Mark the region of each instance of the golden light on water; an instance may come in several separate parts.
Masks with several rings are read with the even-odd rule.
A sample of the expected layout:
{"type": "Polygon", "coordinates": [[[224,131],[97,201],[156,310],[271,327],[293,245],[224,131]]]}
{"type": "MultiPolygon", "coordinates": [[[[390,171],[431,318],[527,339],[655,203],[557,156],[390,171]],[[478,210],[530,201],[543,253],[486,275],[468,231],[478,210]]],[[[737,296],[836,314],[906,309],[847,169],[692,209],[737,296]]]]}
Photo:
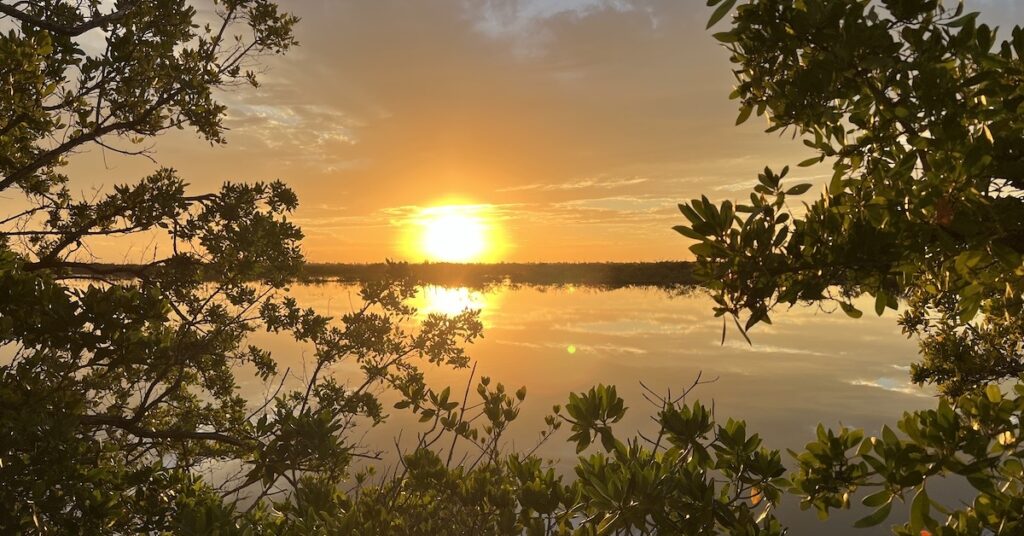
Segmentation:
{"type": "Polygon", "coordinates": [[[436,314],[441,314],[449,316],[456,315],[467,310],[483,310],[488,304],[486,293],[466,288],[454,288],[430,285],[422,288],[412,303],[421,315],[436,314]]]}
{"type": "Polygon", "coordinates": [[[482,262],[498,260],[505,244],[490,205],[451,204],[423,208],[412,221],[413,234],[405,239],[407,248],[414,257],[420,257],[437,262],[482,262]]]}

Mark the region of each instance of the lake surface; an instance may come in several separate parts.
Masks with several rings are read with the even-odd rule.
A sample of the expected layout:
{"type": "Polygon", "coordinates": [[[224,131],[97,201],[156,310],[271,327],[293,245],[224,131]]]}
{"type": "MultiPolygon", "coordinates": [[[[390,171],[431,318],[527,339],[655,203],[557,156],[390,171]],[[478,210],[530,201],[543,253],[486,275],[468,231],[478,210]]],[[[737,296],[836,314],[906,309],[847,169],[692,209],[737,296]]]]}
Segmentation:
{"type": "MultiPolygon", "coordinates": [[[[456,313],[467,307],[480,309],[485,328],[484,338],[467,348],[478,364],[477,372],[513,389],[528,386],[526,403],[508,438],[519,448],[532,448],[553,404],[564,404],[570,391],[582,391],[599,383],[616,385],[630,410],[615,430],[623,438],[651,428],[654,409],[643,399],[641,382],[658,392],[681,392],[700,374],[716,382],[700,386],[691,395],[714,407],[719,422],[731,417],[746,419],[749,431],[760,433],[770,448],[803,448],[819,422],[865,428],[868,434],[878,433],[883,422],[892,424],[906,411],[934,407],[934,392],[909,384],[909,365],[916,357],[916,343],[901,334],[892,310],[880,318],[868,314],[856,321],[839,312],[830,314],[817,308],[799,307],[773,315],[774,325],[759,325],[751,334],[754,344],[749,346],[730,324],[725,344],[721,343],[722,321],[713,317],[711,300],[702,290],[679,294],[654,288],[630,288],[606,291],[590,288],[502,288],[486,291],[426,286],[414,302],[422,312],[456,313]]],[[[358,286],[330,283],[291,289],[299,303],[336,316],[351,310],[358,301],[358,286]]],[[[826,528],[832,534],[866,534],[847,528],[857,516],[847,513],[824,525],[810,512],[796,514],[795,504],[787,504],[780,512],[795,534],[812,534],[826,528]]],[[[388,448],[400,431],[407,440],[421,428],[396,409],[387,423],[366,436],[366,442],[388,448]]],[[[449,385],[460,400],[470,372],[440,367],[427,369],[427,381],[436,389],[449,385]]],[[[537,452],[567,470],[575,457],[565,428],[537,452]]],[[[301,350],[282,339],[263,340],[293,372],[301,369],[301,350]]],[[[340,378],[358,377],[355,369],[342,364],[332,372],[340,378]]],[[[249,385],[242,388],[263,390],[263,386],[249,385]]],[[[867,302],[861,310],[873,310],[867,302]]]]}

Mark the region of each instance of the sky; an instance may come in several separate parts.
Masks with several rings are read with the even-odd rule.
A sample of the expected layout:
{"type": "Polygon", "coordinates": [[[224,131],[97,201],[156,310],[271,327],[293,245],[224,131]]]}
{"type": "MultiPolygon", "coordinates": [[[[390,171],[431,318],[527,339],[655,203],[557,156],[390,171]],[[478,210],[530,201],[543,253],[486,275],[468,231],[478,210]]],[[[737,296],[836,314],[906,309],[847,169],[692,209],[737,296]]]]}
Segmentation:
{"type": "MultiPolygon", "coordinates": [[[[74,157],[72,171],[99,186],[134,181],[158,165],[176,168],[196,191],[212,190],[225,181],[283,179],[295,189],[302,203],[294,218],[304,229],[303,251],[313,262],[377,262],[389,259],[424,261],[424,252],[408,246],[425,208],[443,205],[469,205],[485,216],[501,246],[493,248],[489,261],[651,261],[689,258],[688,242],[670,228],[683,222],[675,204],[704,194],[715,200],[746,198],[759,169],[797,163],[812,155],[798,142],[763,133],[763,119],[735,128],[736,106],[727,98],[733,83],[727,53],[704,30],[709,8],[697,0],[281,0],[283,7],[302,18],[296,30],[301,45],[282,58],[265,58],[261,88],[236,88],[220,96],[229,107],[227,145],[212,147],[185,130],[157,138],[153,163],[139,158],[129,160],[95,151],[74,157]]],[[[969,7],[1002,24],[1024,22],[1024,8],[1015,0],[968,0],[969,7]]],[[[793,179],[816,178],[814,169],[797,172],[793,179]]]]}

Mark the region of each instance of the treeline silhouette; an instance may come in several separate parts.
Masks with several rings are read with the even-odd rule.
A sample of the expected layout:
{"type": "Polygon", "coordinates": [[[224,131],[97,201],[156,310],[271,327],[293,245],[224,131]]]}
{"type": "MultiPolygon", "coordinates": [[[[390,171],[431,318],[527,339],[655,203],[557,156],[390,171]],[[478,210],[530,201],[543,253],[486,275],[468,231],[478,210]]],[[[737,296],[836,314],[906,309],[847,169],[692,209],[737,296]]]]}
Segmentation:
{"type": "Polygon", "coordinates": [[[382,279],[397,273],[407,275],[419,283],[449,286],[484,287],[502,284],[549,286],[574,285],[613,288],[636,286],[674,287],[694,285],[691,262],[667,262],[604,263],[496,263],[492,264],[432,263],[408,264],[374,263],[365,264],[319,263],[306,264],[302,271],[303,278],[310,280],[328,280],[357,283],[382,279]]]}
{"type": "MultiPolygon", "coordinates": [[[[421,284],[481,288],[500,285],[555,286],[575,285],[600,288],[647,287],[671,288],[696,285],[691,262],[675,261],[658,262],[510,263],[437,263],[427,262],[414,264],[385,262],[379,263],[306,263],[301,269],[297,279],[303,282],[316,282],[333,281],[347,283],[362,283],[398,277],[407,277],[421,284]]],[[[148,272],[153,266],[130,264],[76,263],[67,266],[70,272],[80,278],[94,277],[100,279],[128,279],[137,277],[148,272]]],[[[216,273],[211,271],[208,280],[218,280],[216,273]]]]}

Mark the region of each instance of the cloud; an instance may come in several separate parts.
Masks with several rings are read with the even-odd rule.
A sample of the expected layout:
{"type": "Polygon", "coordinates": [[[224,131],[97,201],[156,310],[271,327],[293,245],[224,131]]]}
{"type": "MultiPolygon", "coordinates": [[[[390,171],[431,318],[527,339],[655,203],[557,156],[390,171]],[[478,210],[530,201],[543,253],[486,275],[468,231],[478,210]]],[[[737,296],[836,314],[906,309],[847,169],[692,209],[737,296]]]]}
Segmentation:
{"type": "Polygon", "coordinates": [[[481,2],[467,2],[466,6],[474,22],[474,27],[483,34],[495,38],[506,38],[510,36],[534,36],[543,26],[546,20],[558,17],[580,18],[604,10],[623,12],[634,10],[636,6],[624,0],[485,0],[481,2]]]}
{"type": "Polygon", "coordinates": [[[703,329],[699,324],[686,322],[684,316],[660,321],[653,319],[623,319],[573,323],[562,327],[565,331],[605,335],[631,336],[648,335],[682,335],[703,329]]]}
{"type": "Polygon", "coordinates": [[[358,166],[361,161],[342,157],[343,150],[356,144],[358,128],[362,125],[344,112],[323,104],[289,103],[286,97],[287,91],[270,89],[262,93],[245,96],[230,93],[227,97],[229,113],[225,123],[235,134],[234,142],[246,148],[271,152],[290,162],[303,161],[321,165],[326,172],[358,166]]]}
{"type": "MultiPolygon", "coordinates": [[[[639,196],[621,196],[578,199],[564,202],[538,203],[467,204],[465,208],[479,214],[485,219],[512,225],[519,223],[534,224],[570,223],[579,224],[634,224],[642,222],[659,222],[675,217],[675,206],[670,198],[639,196]]],[[[402,205],[379,209],[363,216],[315,216],[306,224],[314,224],[318,221],[344,221],[370,223],[388,223],[399,227],[418,222],[424,210],[429,209],[431,205],[402,205]]]]}
{"type": "Polygon", "coordinates": [[[871,387],[893,392],[920,397],[932,397],[934,394],[926,390],[905,380],[901,380],[885,377],[881,377],[874,380],[857,379],[847,382],[851,385],[871,387]]]}
{"type": "Polygon", "coordinates": [[[509,187],[498,189],[499,192],[510,192],[531,190],[548,191],[561,191],[591,189],[614,189],[646,183],[649,178],[635,178],[609,179],[583,179],[574,181],[550,184],[529,184],[509,187]]]}
{"type": "Polygon", "coordinates": [[[494,340],[499,344],[541,350],[554,350],[560,353],[567,354],[571,353],[578,356],[581,353],[605,353],[635,355],[644,355],[649,353],[647,350],[639,348],[621,345],[609,344],[588,344],[552,342],[536,343],[517,340],[494,340]],[[566,352],[569,347],[573,348],[573,352],[566,352]]]}
{"type": "MultiPolygon", "coordinates": [[[[513,219],[525,209],[525,205],[517,204],[474,204],[452,203],[459,207],[461,211],[474,214],[488,221],[501,221],[513,219]]],[[[392,225],[400,227],[406,225],[417,224],[422,221],[424,211],[429,211],[434,207],[417,205],[404,205],[381,209],[376,212],[377,216],[388,221],[392,225]]]]}
{"type": "Polygon", "coordinates": [[[607,197],[580,199],[558,203],[553,206],[575,209],[616,212],[617,213],[648,214],[667,211],[676,209],[672,198],[649,196],[615,196],[607,197]]]}
{"type": "Polygon", "coordinates": [[[824,357],[829,355],[827,354],[804,349],[758,344],[751,345],[744,342],[729,340],[723,343],[717,340],[713,342],[715,346],[720,346],[732,349],[755,353],[766,353],[820,356],[824,357]]]}

